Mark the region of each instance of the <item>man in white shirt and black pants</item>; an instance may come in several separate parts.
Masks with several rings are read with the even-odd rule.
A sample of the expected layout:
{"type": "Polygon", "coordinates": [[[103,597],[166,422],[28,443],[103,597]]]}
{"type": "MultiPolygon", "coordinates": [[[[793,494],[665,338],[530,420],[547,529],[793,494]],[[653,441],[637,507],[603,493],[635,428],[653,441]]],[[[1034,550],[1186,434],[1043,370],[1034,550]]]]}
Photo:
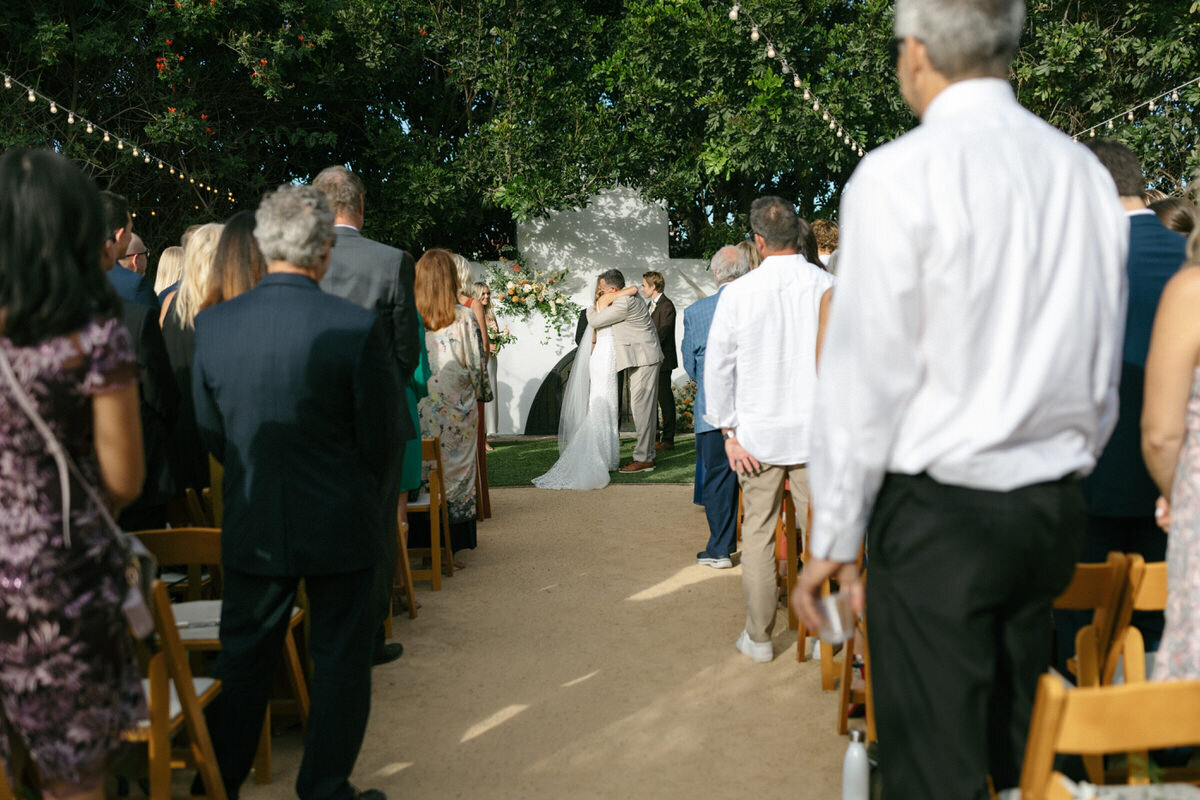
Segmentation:
{"type": "Polygon", "coordinates": [[[820,299],[833,284],[833,277],[798,254],[799,220],[793,207],[780,197],[762,197],[753,202],[749,219],[756,245],[763,258],[760,267],[726,286],[714,313],[707,341],[704,369],[705,421],[723,432],[730,468],[737,474],[743,495],[742,580],[747,610],[745,628],[734,646],[757,663],[770,662],[773,657],[772,635],[778,602],[774,551],[776,522],[782,502],[784,483],[788,478],[798,520],[805,520],[808,504],[809,421],[816,375],[815,358],[820,299]]]}
{"type": "Polygon", "coordinates": [[[861,604],[863,592],[854,560],[865,532],[869,575],[866,597],[884,796],[894,798],[985,798],[989,772],[998,790],[1017,784],[1038,676],[1049,663],[1050,602],[1070,581],[1086,522],[1079,480],[1092,469],[1115,421],[1126,290],[1123,270],[1129,234],[1109,176],[1091,153],[1020,107],[1006,79],[1023,28],[1024,0],[896,0],[895,27],[900,91],[922,122],[914,131],[868,155],[853,175],[842,198],[839,277],[827,332],[814,411],[812,551],[792,601],[809,624],[820,623],[816,597],[821,581],[834,574],[861,604]]]}

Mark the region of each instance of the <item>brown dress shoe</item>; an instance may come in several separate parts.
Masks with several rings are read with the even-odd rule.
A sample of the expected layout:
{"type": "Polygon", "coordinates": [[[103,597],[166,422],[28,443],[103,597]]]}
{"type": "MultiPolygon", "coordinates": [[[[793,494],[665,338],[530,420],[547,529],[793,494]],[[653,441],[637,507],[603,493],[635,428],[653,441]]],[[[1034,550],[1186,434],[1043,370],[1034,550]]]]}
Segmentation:
{"type": "Polygon", "coordinates": [[[656,451],[670,451],[675,449],[675,444],[668,442],[656,442],[655,447],[656,451]]]}
{"type": "Polygon", "coordinates": [[[651,471],[655,469],[655,462],[651,461],[646,462],[636,461],[633,461],[621,467],[619,472],[627,474],[651,471]]]}

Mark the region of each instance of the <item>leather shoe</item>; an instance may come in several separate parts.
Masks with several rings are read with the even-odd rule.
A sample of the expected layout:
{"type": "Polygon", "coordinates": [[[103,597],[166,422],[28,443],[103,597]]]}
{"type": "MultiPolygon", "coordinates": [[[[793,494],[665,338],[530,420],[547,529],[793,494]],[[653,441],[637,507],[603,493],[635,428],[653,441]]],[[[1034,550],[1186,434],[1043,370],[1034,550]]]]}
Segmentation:
{"type": "Polygon", "coordinates": [[[619,469],[619,473],[627,474],[651,471],[655,469],[655,462],[651,461],[646,462],[636,461],[632,461],[619,469]]]}
{"type": "MultiPolygon", "coordinates": [[[[375,648],[372,658],[373,667],[393,662],[402,656],[403,652],[403,645],[400,643],[388,643],[379,648],[375,648]]],[[[370,791],[378,791],[376,790],[367,790],[370,791]]]]}
{"type": "Polygon", "coordinates": [[[368,790],[356,791],[354,796],[356,800],[386,800],[386,794],[380,790],[376,789],[366,789],[368,790]]]}
{"type": "Polygon", "coordinates": [[[675,445],[671,442],[664,442],[660,441],[655,443],[655,447],[656,451],[670,451],[675,449],[675,445]]]}

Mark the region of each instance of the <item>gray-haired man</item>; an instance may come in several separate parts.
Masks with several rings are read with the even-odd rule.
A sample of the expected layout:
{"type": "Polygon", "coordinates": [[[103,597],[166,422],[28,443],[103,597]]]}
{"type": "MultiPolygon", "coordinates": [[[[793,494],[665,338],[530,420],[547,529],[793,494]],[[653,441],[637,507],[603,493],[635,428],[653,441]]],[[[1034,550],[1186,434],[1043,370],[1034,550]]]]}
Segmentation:
{"type": "Polygon", "coordinates": [[[861,605],[862,590],[854,560],[866,534],[871,568],[865,591],[885,797],[897,798],[985,798],[989,773],[998,789],[1017,785],[1038,676],[1048,665],[1050,602],[1070,581],[1086,518],[1079,478],[1091,470],[1114,425],[1125,301],[1124,262],[1129,230],[1108,174],[1088,151],[1019,106],[1007,79],[1024,21],[1024,0],[898,0],[894,17],[900,93],[922,121],[917,129],[865,157],[845,188],[840,215],[839,283],[829,320],[814,413],[811,552],[792,602],[809,624],[820,624],[817,596],[823,579],[835,574],[861,605]]]}

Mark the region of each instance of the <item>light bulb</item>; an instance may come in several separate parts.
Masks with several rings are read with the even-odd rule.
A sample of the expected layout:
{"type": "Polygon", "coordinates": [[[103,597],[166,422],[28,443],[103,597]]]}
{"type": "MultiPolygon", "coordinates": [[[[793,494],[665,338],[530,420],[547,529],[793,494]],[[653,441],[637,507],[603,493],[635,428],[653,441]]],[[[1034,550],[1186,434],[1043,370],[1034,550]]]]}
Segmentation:
{"type": "Polygon", "coordinates": [[[1149,101],[1148,108],[1150,111],[1154,111],[1156,106],[1155,107],[1155,103],[1153,100],[1149,101]]]}
{"type": "Polygon", "coordinates": [[[836,123],[832,121],[831,120],[829,126],[830,130],[834,130],[836,127],[836,123]]]}
{"type": "Polygon", "coordinates": [[[760,37],[759,30],[757,25],[753,25],[750,37],[752,41],[758,41],[760,37]]]}
{"type": "Polygon", "coordinates": [[[820,108],[819,101],[814,101],[812,107],[814,111],[818,111],[820,108]]]}
{"type": "Polygon", "coordinates": [[[123,142],[122,140],[118,140],[117,149],[119,150],[123,150],[124,148],[123,142]]]}
{"type": "Polygon", "coordinates": [[[195,180],[196,179],[192,178],[188,180],[191,184],[195,184],[195,180]]]}
{"type": "Polygon", "coordinates": [[[68,124],[74,124],[75,120],[75,116],[74,116],[73,112],[69,112],[67,120],[68,124]]]}
{"type": "Polygon", "coordinates": [[[89,122],[88,121],[86,128],[86,132],[90,134],[94,131],[93,125],[89,122]]]}
{"type": "MultiPolygon", "coordinates": [[[[806,88],[805,88],[803,96],[805,101],[808,101],[811,97],[810,91],[806,88]]],[[[797,81],[799,80],[797,76],[797,81]]]]}
{"type": "Polygon", "coordinates": [[[173,167],[171,167],[169,171],[169,174],[174,175],[175,173],[175,171],[173,167]]]}
{"type": "Polygon", "coordinates": [[[1107,121],[1107,129],[1111,130],[1114,128],[1114,124],[1112,120],[1107,121]]]}
{"type": "Polygon", "coordinates": [[[52,100],[50,103],[49,110],[51,114],[57,114],[58,110],[56,103],[52,100]]]}
{"type": "Polygon", "coordinates": [[[34,90],[29,90],[28,95],[28,101],[31,103],[36,102],[36,96],[34,90]]]}
{"type": "Polygon", "coordinates": [[[1089,136],[1090,138],[1094,138],[1096,134],[1095,129],[1091,129],[1089,132],[1089,136]]]}
{"type": "MultiPolygon", "coordinates": [[[[795,88],[799,88],[803,85],[798,75],[794,75],[793,84],[795,88]]],[[[805,92],[805,100],[809,99],[809,94],[807,90],[805,92]]]]}
{"type": "Polygon", "coordinates": [[[1133,111],[1129,111],[1127,115],[1128,120],[1131,122],[1135,121],[1134,120],[1134,115],[1133,111]]]}
{"type": "Polygon", "coordinates": [[[139,149],[135,146],[132,151],[132,156],[136,158],[139,154],[139,149]]]}
{"type": "Polygon", "coordinates": [[[1179,95],[1177,90],[1173,90],[1171,94],[1171,98],[1174,102],[1179,100],[1179,95]]]}
{"type": "Polygon", "coordinates": [[[737,21],[738,17],[738,13],[740,8],[740,4],[734,4],[730,10],[728,16],[731,21],[737,21]]]}
{"type": "Polygon", "coordinates": [[[12,83],[11,78],[7,75],[5,75],[4,80],[4,89],[11,89],[12,83]]]}
{"type": "Polygon", "coordinates": [[[149,156],[148,155],[144,155],[144,162],[145,164],[149,164],[151,160],[149,156]]]}
{"type": "Polygon", "coordinates": [[[844,132],[843,129],[838,129],[838,134],[839,138],[844,136],[844,132]]]}
{"type": "Polygon", "coordinates": [[[163,164],[160,159],[157,164],[158,169],[160,169],[160,170],[164,168],[164,164],[163,164]]]}
{"type": "Polygon", "coordinates": [[[826,110],[824,113],[823,111],[823,120],[829,121],[830,117],[827,111],[826,110]]]}
{"type": "Polygon", "coordinates": [[[103,137],[103,141],[108,143],[111,139],[110,138],[109,132],[105,131],[103,137]]]}
{"type": "Polygon", "coordinates": [[[776,52],[772,44],[768,44],[767,51],[766,49],[766,54],[768,58],[776,58],[776,52]]]}

